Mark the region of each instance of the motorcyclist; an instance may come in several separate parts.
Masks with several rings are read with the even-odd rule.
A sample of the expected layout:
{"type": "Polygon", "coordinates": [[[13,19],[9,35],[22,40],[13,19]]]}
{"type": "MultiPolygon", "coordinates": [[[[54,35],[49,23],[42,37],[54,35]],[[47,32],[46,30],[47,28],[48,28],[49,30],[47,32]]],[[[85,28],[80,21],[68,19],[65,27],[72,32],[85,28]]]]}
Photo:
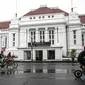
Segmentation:
{"type": "Polygon", "coordinates": [[[85,47],[84,45],[84,50],[80,52],[78,56],[78,60],[81,65],[80,67],[83,69],[84,69],[85,72],[85,47]]]}

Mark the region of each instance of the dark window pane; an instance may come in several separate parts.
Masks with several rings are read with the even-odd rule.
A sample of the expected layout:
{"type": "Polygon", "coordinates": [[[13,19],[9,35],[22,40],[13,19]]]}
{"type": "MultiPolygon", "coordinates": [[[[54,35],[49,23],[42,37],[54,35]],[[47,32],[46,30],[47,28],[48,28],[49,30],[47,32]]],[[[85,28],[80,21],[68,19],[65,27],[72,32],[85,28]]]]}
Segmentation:
{"type": "Polygon", "coordinates": [[[51,34],[51,31],[49,31],[49,34],[51,34]]]}
{"type": "Polygon", "coordinates": [[[49,39],[51,39],[51,35],[49,35],[49,39]]]}
{"type": "Polygon", "coordinates": [[[48,59],[55,59],[55,50],[48,50],[48,59]]]}
{"type": "Polygon", "coordinates": [[[31,35],[33,35],[33,32],[31,32],[31,35]]]}
{"type": "Polygon", "coordinates": [[[74,35],[74,40],[76,37],[76,35],[74,35]]]}
{"type": "Polygon", "coordinates": [[[54,44],[54,40],[52,40],[52,44],[54,44]]]}
{"type": "Polygon", "coordinates": [[[42,31],[40,31],[40,36],[42,33],[42,31]]]}
{"type": "Polygon", "coordinates": [[[76,40],[74,40],[74,44],[76,44],[76,40]]]}
{"type": "Polygon", "coordinates": [[[35,36],[35,31],[34,34],[35,36]]]}

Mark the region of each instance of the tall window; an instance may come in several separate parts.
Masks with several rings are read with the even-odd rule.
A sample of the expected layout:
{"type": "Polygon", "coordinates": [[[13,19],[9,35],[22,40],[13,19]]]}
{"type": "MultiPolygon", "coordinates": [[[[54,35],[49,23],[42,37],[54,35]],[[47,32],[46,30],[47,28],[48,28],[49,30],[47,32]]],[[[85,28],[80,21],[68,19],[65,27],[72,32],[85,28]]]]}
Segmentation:
{"type": "Polygon", "coordinates": [[[59,43],[59,37],[58,30],[58,26],[57,28],[57,43],[59,43]]]}
{"type": "Polygon", "coordinates": [[[54,30],[49,30],[49,41],[53,46],[54,42],[54,30]]]}
{"type": "Polygon", "coordinates": [[[7,35],[5,38],[5,47],[7,47],[7,35]]]}
{"type": "Polygon", "coordinates": [[[41,30],[43,31],[40,31],[40,42],[44,42],[45,40],[45,31],[41,30]]]}
{"type": "Polygon", "coordinates": [[[27,60],[31,59],[31,51],[24,51],[24,59],[29,59],[27,60]]]}
{"type": "Polygon", "coordinates": [[[7,47],[7,36],[1,36],[1,41],[2,47],[7,47]]]}
{"type": "Polygon", "coordinates": [[[15,33],[13,33],[13,46],[15,46],[15,33]]]}
{"type": "Polygon", "coordinates": [[[84,34],[82,34],[82,46],[84,46],[84,34]]]}
{"type": "Polygon", "coordinates": [[[31,31],[31,41],[34,42],[36,41],[36,32],[35,31],[31,31]]]}
{"type": "Polygon", "coordinates": [[[76,43],[76,30],[73,30],[73,39],[75,45],[76,43]]]}

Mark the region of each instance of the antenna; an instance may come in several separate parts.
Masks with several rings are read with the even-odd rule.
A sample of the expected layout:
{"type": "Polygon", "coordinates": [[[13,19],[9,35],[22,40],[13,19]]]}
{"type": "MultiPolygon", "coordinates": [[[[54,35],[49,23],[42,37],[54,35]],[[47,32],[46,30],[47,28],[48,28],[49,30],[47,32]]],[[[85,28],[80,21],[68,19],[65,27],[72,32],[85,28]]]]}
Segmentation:
{"type": "Polygon", "coordinates": [[[75,10],[73,9],[77,7],[73,7],[73,0],[71,0],[71,12],[72,12],[75,10]]]}
{"type": "Polygon", "coordinates": [[[17,0],[16,1],[16,10],[15,17],[17,17],[17,0]]]}
{"type": "Polygon", "coordinates": [[[71,0],[71,12],[73,12],[73,0],[71,0]]]}

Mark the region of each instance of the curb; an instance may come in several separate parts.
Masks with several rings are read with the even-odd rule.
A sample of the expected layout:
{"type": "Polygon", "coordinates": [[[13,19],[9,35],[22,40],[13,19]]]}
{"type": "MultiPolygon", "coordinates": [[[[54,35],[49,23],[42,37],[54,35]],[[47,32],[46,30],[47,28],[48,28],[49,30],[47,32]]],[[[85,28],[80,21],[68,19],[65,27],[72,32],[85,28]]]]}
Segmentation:
{"type": "Polygon", "coordinates": [[[21,60],[17,61],[19,60],[15,61],[15,62],[24,63],[78,63],[78,61],[73,61],[75,62],[69,61],[19,61],[21,60]]]}

